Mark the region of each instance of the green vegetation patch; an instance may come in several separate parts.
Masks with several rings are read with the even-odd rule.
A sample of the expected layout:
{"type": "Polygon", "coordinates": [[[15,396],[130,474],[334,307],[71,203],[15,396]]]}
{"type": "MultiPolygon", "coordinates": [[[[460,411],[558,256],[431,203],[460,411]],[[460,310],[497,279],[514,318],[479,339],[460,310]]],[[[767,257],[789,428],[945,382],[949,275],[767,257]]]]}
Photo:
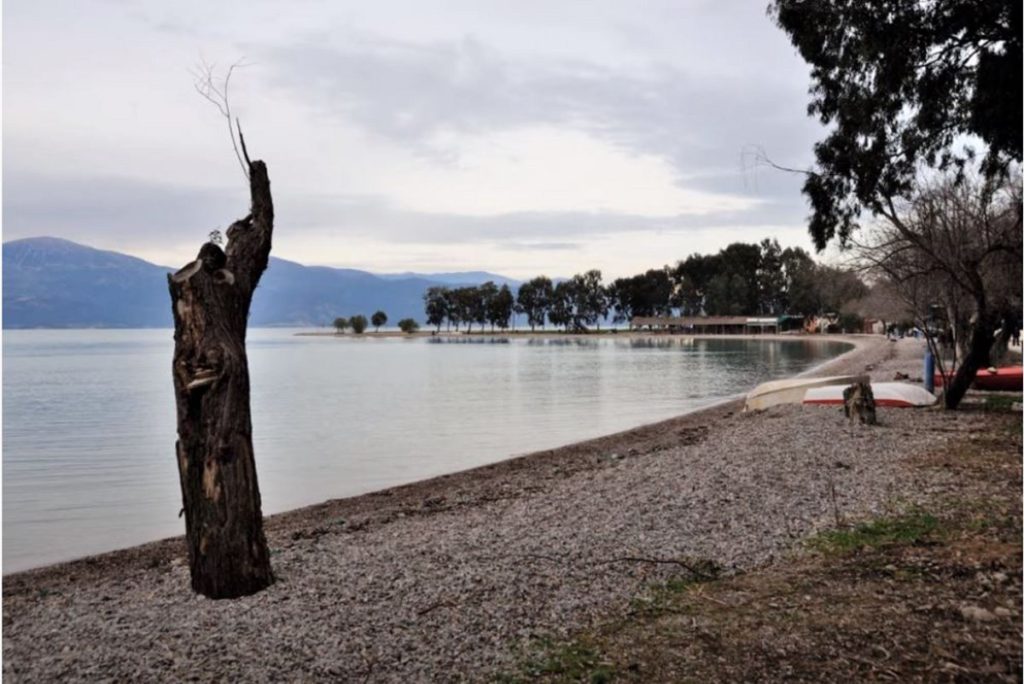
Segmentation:
{"type": "Polygon", "coordinates": [[[496,681],[508,684],[537,681],[552,682],[581,682],[596,684],[613,681],[622,676],[602,644],[609,636],[623,629],[628,629],[642,621],[656,619],[668,613],[686,612],[686,605],[680,606],[685,596],[720,579],[723,570],[716,562],[706,559],[688,559],[680,562],[688,568],[687,573],[649,586],[647,590],[630,602],[630,611],[620,619],[611,621],[592,632],[583,632],[570,639],[538,638],[526,644],[513,671],[497,675],[496,681]]]}
{"type": "Polygon", "coordinates": [[[884,518],[860,524],[850,529],[831,530],[820,534],[807,542],[809,547],[822,553],[835,554],[844,554],[867,548],[875,548],[900,544],[907,545],[919,543],[934,533],[938,527],[938,519],[930,514],[914,511],[895,518],[884,518]]]}
{"type": "Polygon", "coordinates": [[[676,611],[677,598],[720,578],[722,574],[722,568],[714,561],[703,559],[698,559],[690,562],[691,570],[688,574],[672,578],[664,582],[651,585],[646,592],[636,597],[631,601],[630,606],[634,613],[650,616],[660,615],[668,609],[676,611]]]}
{"type": "Polygon", "coordinates": [[[518,674],[508,674],[499,676],[497,681],[507,684],[537,680],[560,682],[587,682],[597,684],[613,681],[615,674],[612,665],[603,661],[597,648],[584,640],[577,640],[558,642],[547,639],[541,639],[534,643],[531,655],[522,662],[518,674]]]}
{"type": "Polygon", "coordinates": [[[988,411],[1001,412],[1014,412],[1014,405],[1022,403],[1022,395],[1015,393],[1010,394],[990,394],[985,396],[982,404],[984,409],[988,411]]]}

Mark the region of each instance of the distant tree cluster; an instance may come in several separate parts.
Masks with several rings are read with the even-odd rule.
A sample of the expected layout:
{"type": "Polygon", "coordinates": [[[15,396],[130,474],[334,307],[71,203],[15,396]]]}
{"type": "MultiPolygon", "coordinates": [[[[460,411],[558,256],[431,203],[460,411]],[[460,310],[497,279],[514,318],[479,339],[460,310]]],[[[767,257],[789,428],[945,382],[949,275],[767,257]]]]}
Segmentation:
{"type": "Polygon", "coordinates": [[[656,315],[662,309],[676,309],[683,315],[760,315],[773,316],[782,314],[811,315],[839,311],[845,303],[863,296],[867,289],[856,274],[815,262],[807,252],[800,248],[781,248],[776,240],[765,239],[759,244],[733,243],[714,255],[693,255],[666,269],[672,292],[666,304],[662,289],[655,290],[658,299],[640,299],[640,304],[653,309],[652,313],[634,315],[656,315]]]}
{"type": "MultiPolygon", "coordinates": [[[[339,317],[334,319],[333,324],[339,334],[351,328],[355,334],[362,334],[366,329],[368,324],[373,326],[376,333],[388,322],[388,316],[384,311],[378,310],[368,319],[362,315],[356,315],[349,318],[339,317]]],[[[398,321],[397,326],[403,333],[410,334],[415,332],[419,329],[419,325],[413,318],[406,318],[398,321]]]]}
{"type": "Polygon", "coordinates": [[[845,303],[863,296],[866,287],[855,274],[815,262],[802,248],[781,248],[776,240],[765,239],[760,244],[732,243],[715,254],[693,254],[671,266],[616,280],[607,288],[615,322],[628,321],[637,316],[684,315],[756,315],[775,316],[783,314],[808,315],[839,311],[845,303]]]}
{"type": "Polygon", "coordinates": [[[465,323],[467,333],[471,332],[474,323],[482,328],[489,323],[491,328],[508,329],[514,309],[515,300],[508,285],[504,284],[499,288],[494,282],[489,281],[479,286],[470,286],[455,288],[437,286],[429,288],[424,296],[426,321],[439,331],[442,324],[447,323],[449,330],[453,325],[457,331],[465,323]]]}
{"type": "Polygon", "coordinates": [[[505,329],[512,314],[524,314],[532,331],[549,323],[569,331],[584,331],[599,324],[611,314],[615,323],[627,322],[638,316],[685,315],[811,315],[841,311],[845,304],[863,297],[867,288],[855,273],[817,263],[803,248],[781,248],[776,240],[764,239],[760,244],[734,243],[713,255],[694,254],[672,265],[613,281],[605,287],[600,270],[591,270],[558,283],[543,275],[522,283],[514,300],[506,285],[499,292],[493,283],[454,289],[439,286],[430,288],[424,297],[427,322],[438,330],[445,324],[459,330],[464,323],[470,333],[474,322],[482,327],[486,321],[505,329]]]}

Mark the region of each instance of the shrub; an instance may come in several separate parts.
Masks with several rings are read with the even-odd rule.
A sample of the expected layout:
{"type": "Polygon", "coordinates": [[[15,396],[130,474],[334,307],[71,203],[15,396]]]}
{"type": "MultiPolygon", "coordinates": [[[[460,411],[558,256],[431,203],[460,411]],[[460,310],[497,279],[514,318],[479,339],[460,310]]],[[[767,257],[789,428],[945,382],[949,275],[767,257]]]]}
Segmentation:
{"type": "Polygon", "coordinates": [[[349,320],[349,324],[355,334],[359,334],[363,333],[367,326],[368,322],[365,316],[361,315],[354,315],[349,320]]]}

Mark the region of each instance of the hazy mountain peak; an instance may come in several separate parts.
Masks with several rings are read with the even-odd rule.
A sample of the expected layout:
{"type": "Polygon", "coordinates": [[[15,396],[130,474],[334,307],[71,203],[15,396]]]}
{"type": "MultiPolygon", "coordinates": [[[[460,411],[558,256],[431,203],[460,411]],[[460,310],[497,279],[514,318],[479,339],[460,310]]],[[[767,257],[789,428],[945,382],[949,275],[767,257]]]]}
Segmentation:
{"type": "MultiPolygon", "coordinates": [[[[114,251],[102,250],[57,237],[32,237],[3,243],[3,324],[5,328],[48,327],[170,327],[172,323],[166,277],[173,269],[114,251]]],[[[250,321],[253,326],[284,325],[307,326],[329,325],[337,316],[368,315],[379,309],[385,311],[392,322],[407,317],[423,320],[423,294],[429,286],[441,284],[456,286],[479,284],[488,280],[514,285],[516,281],[488,272],[423,274],[409,273],[380,276],[361,270],[306,265],[272,256],[268,269],[255,293],[250,321]]]]}

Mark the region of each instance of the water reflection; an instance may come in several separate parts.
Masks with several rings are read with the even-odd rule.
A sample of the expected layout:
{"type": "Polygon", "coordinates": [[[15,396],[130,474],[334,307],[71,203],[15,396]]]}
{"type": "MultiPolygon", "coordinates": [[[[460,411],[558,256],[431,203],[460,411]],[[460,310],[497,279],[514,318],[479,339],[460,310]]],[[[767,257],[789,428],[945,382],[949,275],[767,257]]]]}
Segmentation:
{"type": "Polygon", "coordinates": [[[578,337],[567,337],[535,338],[527,338],[526,342],[527,346],[542,347],[542,346],[559,347],[595,347],[601,342],[596,338],[582,336],[578,337]]]}
{"type": "MultiPolygon", "coordinates": [[[[253,437],[265,513],[270,513],[390,486],[625,429],[683,413],[772,378],[798,373],[845,348],[828,342],[604,336],[557,337],[441,336],[399,340],[325,336],[294,336],[294,331],[253,329],[248,340],[253,409],[253,437]]],[[[170,331],[5,331],[3,342],[3,559],[5,572],[182,533],[180,498],[174,453],[175,429],[170,363],[173,341],[170,331]]]]}
{"type": "Polygon", "coordinates": [[[426,338],[430,344],[510,344],[509,338],[503,337],[485,337],[477,336],[455,337],[443,337],[434,336],[426,338]]]}

